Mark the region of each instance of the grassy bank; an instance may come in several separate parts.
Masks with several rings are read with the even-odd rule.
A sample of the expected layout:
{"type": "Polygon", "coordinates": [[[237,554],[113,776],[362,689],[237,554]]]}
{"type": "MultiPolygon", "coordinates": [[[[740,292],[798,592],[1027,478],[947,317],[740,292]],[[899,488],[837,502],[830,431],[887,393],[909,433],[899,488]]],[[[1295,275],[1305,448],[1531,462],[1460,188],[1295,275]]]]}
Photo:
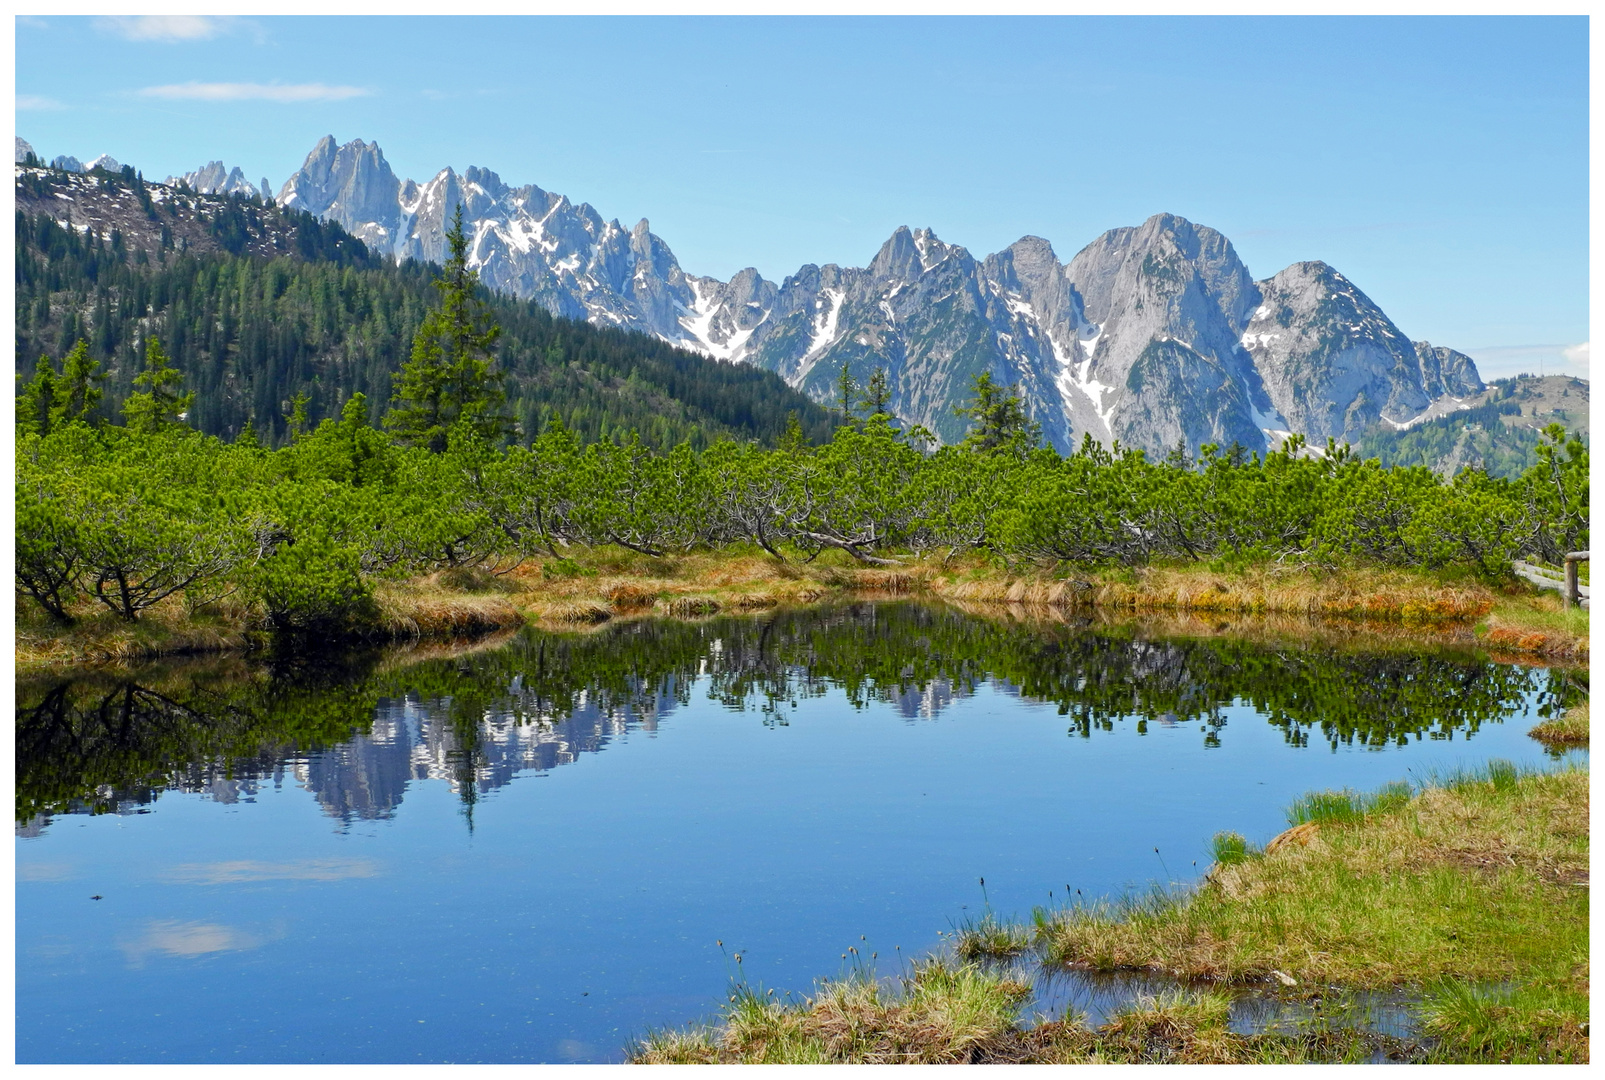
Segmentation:
{"type": "Polygon", "coordinates": [[[1589,703],[1585,701],[1569,710],[1561,716],[1537,725],[1529,733],[1550,748],[1562,750],[1568,748],[1589,745],[1589,703]]]}
{"type": "Polygon", "coordinates": [[[731,996],[720,1025],[651,1035],[629,1051],[634,1063],[907,1064],[1106,1063],[1292,1063],[1366,1060],[1379,1056],[1409,1056],[1411,1048],[1396,1040],[1352,1031],[1243,1035],[1228,1029],[1230,998],[1219,991],[1178,994],[1136,1004],[1095,1031],[1073,1019],[1022,1026],[1018,1014],[1031,989],[1025,985],[977,963],[935,959],[917,965],[890,988],[866,976],[823,984],[815,995],[790,1004],[743,987],[731,996]]]}
{"type": "MultiPolygon", "coordinates": [[[[14,665],[18,673],[62,666],[136,662],[160,657],[248,651],[267,647],[271,639],[257,612],[246,605],[226,601],[194,609],[188,609],[179,595],[147,608],[136,621],[124,620],[100,605],[80,604],[73,624],[65,626],[50,620],[18,598],[14,665]]],[[[453,589],[428,578],[419,581],[381,584],[374,590],[375,618],[362,637],[369,641],[446,640],[480,635],[521,625],[526,616],[504,596],[453,589]]]]}
{"type": "Polygon", "coordinates": [[[632,1052],[637,1061],[1127,1061],[1219,1062],[1356,1060],[1380,1054],[1443,1062],[1578,1061],[1588,1060],[1588,773],[1580,769],[1530,775],[1497,763],[1480,772],[1451,777],[1414,793],[1402,784],[1369,797],[1347,792],[1311,795],[1292,808],[1294,827],[1260,850],[1230,833],[1217,838],[1217,862],[1198,890],[1038,914],[1033,926],[978,923],[960,933],[956,955],[919,964],[890,990],[865,977],[824,984],[813,996],[791,1004],[745,990],[734,993],[719,1026],[650,1037],[632,1052]],[[1408,1044],[1343,1027],[1313,1027],[1301,1034],[1239,1035],[1228,1030],[1226,990],[1186,990],[1183,980],[1267,987],[1284,996],[1319,996],[1347,990],[1405,990],[1420,998],[1421,1039],[1408,1044]],[[1137,971],[1178,977],[1174,996],[1140,1002],[1094,1030],[1069,1017],[1028,1027],[1018,1015],[1029,988],[983,963],[1025,951],[1049,965],[1105,972],[1137,971]]]}
{"type": "MultiPolygon", "coordinates": [[[[616,617],[649,614],[691,617],[813,603],[850,596],[928,595],[974,611],[1139,620],[1179,616],[1221,622],[1285,619],[1308,627],[1314,618],[1403,639],[1480,643],[1497,652],[1569,662],[1587,662],[1587,612],[1561,610],[1557,593],[1538,594],[1521,583],[1496,589],[1465,575],[1364,568],[1314,569],[1259,565],[1226,572],[1200,564],[1060,573],[1015,573],[983,560],[906,559],[899,567],[869,568],[832,549],[810,562],[780,560],[751,547],[655,558],[620,548],[602,547],[526,562],[500,575],[461,568],[407,581],[381,580],[374,587],[376,615],[361,635],[370,640],[438,639],[480,634],[529,622],[553,626],[596,624],[616,617]]],[[[191,609],[176,595],[126,623],[90,600],[80,603],[73,626],[55,625],[19,596],[16,659],[20,667],[123,661],[162,655],[257,648],[267,641],[258,613],[237,599],[191,609]]]]}

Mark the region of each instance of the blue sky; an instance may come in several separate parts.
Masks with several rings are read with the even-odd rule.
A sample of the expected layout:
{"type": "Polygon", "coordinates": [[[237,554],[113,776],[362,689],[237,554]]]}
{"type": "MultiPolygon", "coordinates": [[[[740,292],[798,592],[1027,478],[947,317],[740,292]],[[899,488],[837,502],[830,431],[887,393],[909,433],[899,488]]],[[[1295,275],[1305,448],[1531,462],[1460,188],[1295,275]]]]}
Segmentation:
{"type": "Polygon", "coordinates": [[[1488,377],[1525,370],[1588,372],[1588,40],[1586,19],[963,18],[959,19],[434,18],[46,19],[17,21],[17,131],[45,156],[109,154],[157,179],[218,159],[280,185],[321,135],[378,140],[398,176],[424,179],[446,166],[486,165],[512,184],[534,182],[630,224],[647,216],[688,271],[725,277],[750,264],[776,281],[805,262],[864,265],[897,225],[924,226],[982,256],[1030,233],[1048,238],[1064,261],[1103,230],[1171,211],[1225,232],[1257,278],[1302,259],[1325,259],[1355,281],[1411,336],[1473,352],[1488,377]]]}

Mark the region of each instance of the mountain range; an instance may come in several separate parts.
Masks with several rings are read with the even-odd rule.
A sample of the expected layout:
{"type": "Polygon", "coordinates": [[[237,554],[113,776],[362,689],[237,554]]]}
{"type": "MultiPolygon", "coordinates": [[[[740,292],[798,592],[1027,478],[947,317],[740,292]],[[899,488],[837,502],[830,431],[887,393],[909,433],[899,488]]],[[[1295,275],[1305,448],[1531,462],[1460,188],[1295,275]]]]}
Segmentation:
{"type": "MultiPolygon", "coordinates": [[[[277,192],[278,204],[335,222],[392,260],[443,261],[451,215],[461,204],[470,239],[470,260],[487,286],[561,316],[642,333],[713,358],[767,369],[820,403],[834,404],[843,365],[862,383],[884,367],[897,417],[930,428],[944,443],[962,439],[969,422],[956,414],[982,371],[1019,390],[1049,443],[1065,452],[1087,437],[1163,453],[1181,444],[1194,454],[1205,442],[1264,451],[1296,432],[1318,447],[1330,439],[1355,443],[1369,431],[1400,431],[1467,407],[1485,389],[1473,360],[1461,352],[1408,338],[1350,279],[1321,261],[1301,262],[1256,281],[1221,232],[1171,214],[1156,214],[1140,225],[1108,230],[1063,263],[1047,240],[1030,235],[982,259],[924,229],[897,228],[864,268],[806,264],[777,284],[748,267],[727,280],[687,273],[645,218],[632,228],[534,184],[512,187],[487,168],[444,169],[425,182],[398,179],[376,143],[325,136],[277,192]]],[[[260,194],[267,190],[216,161],[172,181],[202,193],[260,194]]]]}
{"type": "Polygon", "coordinates": [[[1029,236],[983,259],[925,229],[898,228],[864,268],[806,264],[777,284],[748,267],[727,281],[688,274],[644,218],[631,228],[537,185],[509,186],[487,168],[445,169],[423,183],[396,178],[377,143],[323,138],[278,192],[279,202],[336,221],[372,247],[397,259],[441,260],[451,212],[461,203],[469,229],[471,261],[491,288],[539,302],[554,314],[640,331],[720,359],[745,362],[774,372],[818,401],[831,402],[843,364],[862,382],[878,367],[886,368],[898,417],[930,427],[944,442],[961,439],[967,423],[952,411],[970,396],[973,377],[983,372],[1017,386],[1050,443],[1064,451],[1086,436],[1161,453],[1183,442],[1194,453],[1203,442],[1265,450],[1295,431],[1319,446],[1329,438],[1354,442],[1375,426],[1400,429],[1457,409],[1484,387],[1470,356],[1409,339],[1355,284],[1324,262],[1301,262],[1256,282],[1222,233],[1168,213],[1100,235],[1065,264],[1045,239],[1029,236]]]}

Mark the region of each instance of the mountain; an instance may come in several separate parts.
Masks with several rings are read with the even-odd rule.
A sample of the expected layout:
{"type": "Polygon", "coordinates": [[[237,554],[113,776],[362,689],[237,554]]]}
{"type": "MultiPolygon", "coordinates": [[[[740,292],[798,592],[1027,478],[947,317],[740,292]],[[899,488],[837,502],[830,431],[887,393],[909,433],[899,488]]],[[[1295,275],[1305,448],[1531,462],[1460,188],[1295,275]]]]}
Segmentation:
{"type": "Polygon", "coordinates": [[[1472,360],[1463,354],[1408,339],[1379,308],[1337,271],[1322,262],[1298,262],[1259,285],[1260,302],[1241,339],[1263,375],[1270,398],[1288,426],[1321,443],[1328,437],[1353,442],[1378,423],[1399,430],[1462,406],[1484,389],[1472,360]]]}
{"type": "Polygon", "coordinates": [[[20,137],[15,137],[15,159],[16,163],[23,163],[30,155],[37,156],[32,146],[25,140],[20,137]]]}
{"type": "Polygon", "coordinates": [[[748,267],[727,281],[687,274],[644,218],[632,228],[533,185],[511,187],[486,168],[445,169],[424,183],[396,178],[377,144],[324,137],[279,192],[280,203],[332,220],[393,259],[441,260],[450,214],[461,203],[472,239],[470,259],[487,285],[567,317],[639,331],[721,360],[741,361],[776,373],[817,401],[834,403],[836,380],[844,364],[863,382],[877,366],[888,370],[894,412],[951,442],[963,437],[967,423],[954,414],[981,372],[1017,385],[1052,445],[1068,451],[1085,435],[1161,453],[1182,443],[1194,453],[1205,442],[1263,450],[1296,431],[1320,446],[1328,437],[1352,441],[1379,424],[1399,429],[1458,408],[1483,388],[1472,359],[1459,352],[1407,338],[1356,286],[1323,262],[1300,263],[1256,282],[1223,234],[1174,215],[1158,213],[1139,226],[1109,230],[1063,264],[1045,239],[1029,236],[981,260],[925,229],[898,228],[865,268],[806,265],[777,284],[748,267]]]}
{"type": "MultiPolygon", "coordinates": [[[[284,441],[286,403],[305,392],[312,422],[336,415],[352,393],[366,394],[370,419],[379,420],[422,317],[439,303],[431,264],[378,257],[334,222],[239,194],[224,195],[142,182],[134,169],[94,176],[20,165],[16,170],[15,360],[24,382],[42,353],[59,359],[82,337],[108,374],[104,412],[114,417],[139,369],[146,334],[156,333],[197,398],[190,422],[206,433],[233,438],[248,420],[266,441],[284,441]]],[[[637,431],[649,446],[704,445],[722,436],[774,445],[795,412],[808,439],[823,442],[835,427],[830,414],[775,375],[752,366],[723,363],[635,333],[554,316],[540,304],[486,291],[485,298],[502,331],[497,354],[507,380],[508,411],[526,433],[538,432],[555,415],[582,440],[623,439],[637,431]]]]}
{"type": "Polygon", "coordinates": [[[268,185],[265,179],[259,187],[248,182],[239,166],[227,170],[222,161],[212,161],[201,168],[178,177],[168,177],[164,184],[174,187],[181,182],[200,194],[240,194],[248,197],[269,195],[268,185]]]}

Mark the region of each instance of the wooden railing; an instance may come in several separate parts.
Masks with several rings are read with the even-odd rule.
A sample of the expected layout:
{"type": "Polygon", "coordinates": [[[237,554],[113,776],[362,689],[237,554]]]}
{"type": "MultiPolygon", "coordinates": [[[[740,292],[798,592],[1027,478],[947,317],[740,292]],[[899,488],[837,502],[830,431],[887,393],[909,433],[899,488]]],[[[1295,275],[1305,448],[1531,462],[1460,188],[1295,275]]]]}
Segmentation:
{"type": "Polygon", "coordinates": [[[1544,589],[1552,589],[1562,592],[1564,604],[1568,607],[1575,605],[1589,607],[1590,587],[1579,584],[1579,563],[1588,559],[1589,553],[1585,551],[1566,554],[1562,571],[1517,560],[1513,565],[1515,573],[1520,577],[1544,589]]]}

